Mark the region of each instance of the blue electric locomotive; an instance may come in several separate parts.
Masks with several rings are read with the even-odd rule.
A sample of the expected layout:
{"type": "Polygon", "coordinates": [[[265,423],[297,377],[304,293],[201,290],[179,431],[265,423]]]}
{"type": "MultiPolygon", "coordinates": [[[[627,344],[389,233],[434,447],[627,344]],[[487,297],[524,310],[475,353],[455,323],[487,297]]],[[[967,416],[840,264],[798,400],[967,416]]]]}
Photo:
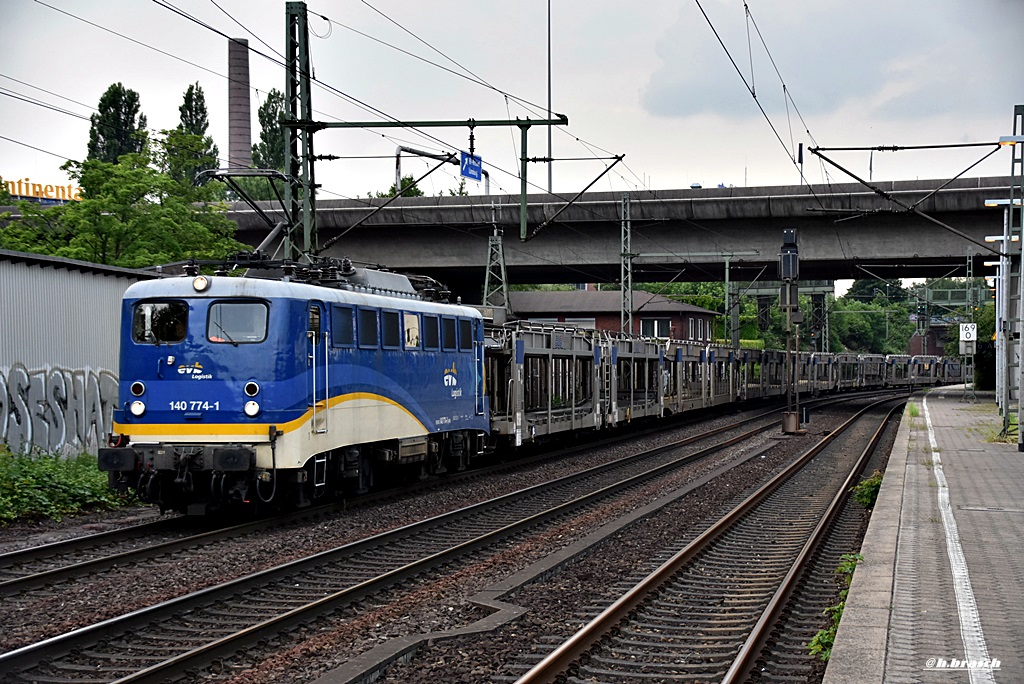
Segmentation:
{"type": "Polygon", "coordinates": [[[115,412],[112,446],[99,450],[99,468],[109,472],[112,484],[168,509],[197,514],[269,504],[303,506],[320,497],[346,491],[365,492],[380,475],[415,476],[462,468],[481,450],[489,428],[489,407],[484,385],[484,339],[482,315],[473,308],[425,299],[405,276],[350,267],[328,285],[260,278],[192,275],[141,282],[130,287],[123,298],[119,408],[115,412]]]}

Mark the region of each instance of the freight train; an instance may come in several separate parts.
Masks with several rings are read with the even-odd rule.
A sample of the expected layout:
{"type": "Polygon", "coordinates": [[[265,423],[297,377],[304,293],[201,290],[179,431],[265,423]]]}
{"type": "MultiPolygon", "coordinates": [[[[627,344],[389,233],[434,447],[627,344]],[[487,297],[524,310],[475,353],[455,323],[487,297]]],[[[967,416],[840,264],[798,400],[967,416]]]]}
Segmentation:
{"type": "MultiPolygon", "coordinates": [[[[245,256],[253,270],[245,277],[200,274],[193,264],[185,275],[135,283],[123,297],[119,399],[110,445],[99,450],[99,465],[115,488],[133,492],[163,509],[198,515],[308,506],[315,501],[367,491],[383,481],[400,482],[466,468],[476,459],[570,433],[601,430],[719,405],[785,395],[791,382],[786,353],[646,338],[572,327],[521,322],[492,326],[479,308],[452,303],[436,282],[330,260],[307,266],[245,256]]],[[[960,363],[940,357],[799,353],[797,389],[806,395],[850,389],[941,384],[961,381],[960,363]]]]}

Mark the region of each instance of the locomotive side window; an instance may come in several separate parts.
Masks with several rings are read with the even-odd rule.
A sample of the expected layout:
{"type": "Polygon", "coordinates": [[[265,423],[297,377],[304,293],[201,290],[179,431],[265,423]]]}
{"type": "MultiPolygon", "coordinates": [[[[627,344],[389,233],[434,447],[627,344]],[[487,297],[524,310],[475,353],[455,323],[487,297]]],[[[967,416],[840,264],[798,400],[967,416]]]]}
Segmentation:
{"type": "Polygon", "coordinates": [[[375,348],[379,345],[379,339],[377,323],[377,310],[373,309],[358,308],[357,311],[357,334],[360,347],[375,348]]]}
{"type": "Polygon", "coordinates": [[[141,302],[135,305],[133,312],[132,327],[132,339],[137,343],[166,344],[180,342],[185,338],[188,316],[188,305],[184,302],[141,302]]]}
{"type": "Polygon", "coordinates": [[[472,321],[467,319],[458,319],[459,331],[459,351],[471,351],[473,347],[473,336],[472,321]]]}
{"type": "Polygon", "coordinates": [[[321,311],[319,307],[314,305],[310,307],[308,312],[309,316],[308,330],[313,345],[315,346],[320,343],[321,335],[321,311]]]}
{"type": "Polygon", "coordinates": [[[401,348],[401,330],[399,316],[399,312],[386,310],[381,312],[381,334],[383,347],[393,349],[401,348]]]}
{"type": "Polygon", "coordinates": [[[457,331],[455,318],[442,317],[441,322],[441,337],[442,349],[446,351],[454,351],[457,347],[456,331],[457,331]]]}
{"type": "Polygon", "coordinates": [[[348,306],[332,306],[331,324],[332,328],[331,332],[334,346],[351,347],[355,345],[355,332],[354,309],[348,306]]]}
{"type": "Polygon", "coordinates": [[[438,317],[434,315],[423,315],[423,340],[424,348],[428,350],[438,350],[440,346],[439,339],[438,317]]]}
{"type": "Polygon", "coordinates": [[[207,327],[207,337],[211,342],[236,344],[243,343],[257,343],[265,340],[267,333],[268,306],[262,302],[231,301],[229,302],[216,302],[210,306],[207,327]]]}
{"type": "Polygon", "coordinates": [[[405,312],[403,316],[405,347],[407,349],[418,349],[420,345],[420,326],[419,315],[415,313],[405,312]]]}

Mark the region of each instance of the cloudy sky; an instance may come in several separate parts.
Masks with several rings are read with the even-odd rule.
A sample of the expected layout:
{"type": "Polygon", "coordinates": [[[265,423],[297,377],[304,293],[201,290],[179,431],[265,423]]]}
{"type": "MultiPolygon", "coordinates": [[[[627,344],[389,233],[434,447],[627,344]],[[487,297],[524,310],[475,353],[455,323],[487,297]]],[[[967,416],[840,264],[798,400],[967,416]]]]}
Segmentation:
{"type": "MultiPolygon", "coordinates": [[[[791,159],[797,146],[846,147],[937,145],[993,141],[1012,132],[1013,105],[1024,102],[1019,27],[1024,25],[1024,1],[1007,0],[747,0],[748,15],[741,0],[554,0],[550,1],[552,110],[568,115],[570,125],[553,132],[554,191],[571,195],[603,172],[612,154],[626,158],[594,186],[594,190],[671,189],[692,185],[794,185],[801,178],[791,159]]],[[[0,177],[47,183],[65,183],[61,162],[85,157],[90,115],[107,86],[117,81],[138,92],[151,129],[174,128],[185,89],[197,81],[205,92],[213,137],[227,158],[227,40],[219,33],[248,39],[251,48],[274,58],[285,49],[283,0],[10,0],[4,3],[4,45],[0,57],[0,177]]],[[[547,0],[430,0],[309,0],[312,57],[316,78],[328,87],[313,91],[315,115],[322,120],[375,121],[383,114],[402,120],[543,118],[547,102],[547,0]]],[[[325,197],[352,197],[387,189],[393,181],[395,148],[400,144],[434,152],[469,148],[467,128],[417,130],[333,130],[316,135],[316,152],[344,158],[316,165],[325,197]]],[[[858,174],[878,180],[952,177],[980,159],[986,150],[965,148],[892,153],[838,152],[829,155],[858,174]]],[[[494,193],[518,194],[519,129],[492,128],[476,130],[476,148],[490,174],[494,193]]],[[[257,135],[256,110],[270,88],[284,89],[283,69],[255,52],[251,57],[253,135],[257,135]]],[[[804,170],[809,182],[849,181],[847,176],[807,153],[804,170]]],[[[1007,175],[1011,169],[1009,151],[1001,151],[966,175],[1007,175]]],[[[430,195],[458,185],[456,166],[433,174],[420,185],[430,195]]],[[[538,126],[530,132],[528,156],[547,156],[547,132],[538,126]]],[[[531,191],[547,190],[547,168],[530,164],[531,191]]],[[[434,162],[404,160],[403,171],[422,176],[434,162]]]]}

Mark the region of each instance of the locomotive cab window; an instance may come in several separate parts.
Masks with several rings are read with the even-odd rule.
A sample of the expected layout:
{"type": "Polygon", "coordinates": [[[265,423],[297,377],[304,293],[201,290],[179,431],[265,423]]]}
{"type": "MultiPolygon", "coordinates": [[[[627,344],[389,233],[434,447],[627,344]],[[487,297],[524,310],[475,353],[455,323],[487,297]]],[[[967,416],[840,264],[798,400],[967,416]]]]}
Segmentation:
{"type": "Polygon", "coordinates": [[[207,338],[213,343],[229,343],[235,345],[242,343],[258,343],[265,340],[267,333],[268,307],[266,303],[248,301],[225,301],[213,303],[210,307],[207,326],[207,338]]]}
{"type": "Polygon", "coordinates": [[[183,341],[186,333],[189,307],[185,302],[175,301],[168,302],[141,302],[135,305],[133,312],[132,325],[132,339],[138,343],[161,344],[169,344],[183,341]]]}
{"type": "Polygon", "coordinates": [[[459,331],[459,351],[471,351],[473,347],[473,330],[472,321],[468,319],[458,319],[459,331]]]}

